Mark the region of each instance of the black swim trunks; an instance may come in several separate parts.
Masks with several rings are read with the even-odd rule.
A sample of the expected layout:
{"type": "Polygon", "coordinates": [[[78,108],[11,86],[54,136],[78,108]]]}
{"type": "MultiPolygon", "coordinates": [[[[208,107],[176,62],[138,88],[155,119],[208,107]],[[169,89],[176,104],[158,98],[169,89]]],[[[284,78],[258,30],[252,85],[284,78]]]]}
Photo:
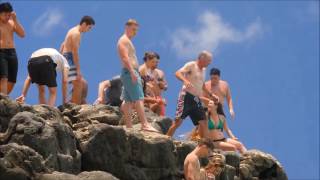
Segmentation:
{"type": "Polygon", "coordinates": [[[57,74],[56,73],[56,66],[57,66],[53,61],[50,56],[41,56],[39,57],[31,58],[28,63],[28,69],[29,75],[31,79],[31,82],[40,85],[45,85],[49,87],[57,87],[56,78],[57,74]]]}
{"type": "Polygon", "coordinates": [[[0,78],[8,78],[8,81],[14,83],[16,82],[17,75],[18,69],[18,62],[17,55],[15,49],[11,48],[13,49],[0,49],[0,78]]]}
{"type": "Polygon", "coordinates": [[[176,118],[186,119],[185,118],[189,115],[192,121],[195,126],[199,124],[199,121],[204,120],[206,120],[206,114],[200,98],[193,95],[187,92],[183,91],[181,91],[179,95],[179,97],[176,112],[176,118]]]}

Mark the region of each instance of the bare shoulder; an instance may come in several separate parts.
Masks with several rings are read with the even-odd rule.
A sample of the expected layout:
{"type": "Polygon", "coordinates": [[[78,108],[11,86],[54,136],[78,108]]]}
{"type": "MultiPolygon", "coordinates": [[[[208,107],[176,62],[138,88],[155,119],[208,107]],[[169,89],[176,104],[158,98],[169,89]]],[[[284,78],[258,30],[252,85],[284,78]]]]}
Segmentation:
{"type": "Polygon", "coordinates": [[[119,39],[118,41],[118,45],[123,44],[121,45],[126,45],[129,41],[129,40],[126,36],[122,35],[119,39]]]}
{"type": "Polygon", "coordinates": [[[163,75],[164,77],[164,72],[160,69],[157,68],[156,71],[158,74],[158,75],[162,77],[163,75]]]}
{"type": "Polygon", "coordinates": [[[224,87],[228,88],[229,86],[228,82],[223,80],[220,80],[220,84],[224,87]]]}

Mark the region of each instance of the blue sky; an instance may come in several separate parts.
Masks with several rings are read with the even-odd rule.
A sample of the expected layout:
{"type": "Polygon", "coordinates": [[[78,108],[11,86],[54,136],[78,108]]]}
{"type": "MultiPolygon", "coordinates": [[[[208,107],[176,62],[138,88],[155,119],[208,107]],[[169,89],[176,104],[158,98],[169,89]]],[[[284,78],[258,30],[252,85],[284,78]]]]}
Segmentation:
{"type": "MultiPolygon", "coordinates": [[[[214,59],[209,68],[214,66],[220,68],[222,72],[222,78],[230,83],[236,114],[236,119],[228,122],[235,135],[250,149],[256,148],[272,154],[281,162],[287,172],[290,179],[319,179],[319,1],[213,1],[156,1],[152,2],[142,1],[113,1],[109,2],[99,1],[11,1],[17,13],[18,18],[25,28],[27,37],[23,39],[16,38],[16,44],[19,60],[18,82],[10,97],[14,98],[20,95],[24,79],[27,73],[27,61],[30,54],[38,48],[49,47],[58,48],[63,40],[68,29],[77,24],[83,15],[92,15],[96,21],[96,25],[92,31],[84,34],[82,39],[80,51],[80,60],[82,72],[89,83],[89,93],[88,100],[91,104],[96,99],[98,83],[103,80],[111,78],[120,72],[120,63],[117,56],[116,47],[117,40],[123,31],[125,21],[129,18],[136,18],[140,24],[140,29],[137,36],[133,41],[135,45],[140,63],[144,52],[149,50],[158,52],[161,58],[159,67],[165,71],[169,84],[169,88],[165,95],[168,100],[167,112],[170,117],[174,116],[176,100],[181,84],[174,76],[175,71],[187,61],[195,58],[200,50],[206,49],[214,53],[214,59]]],[[[34,85],[28,93],[27,104],[37,104],[37,91],[34,85]]],[[[177,137],[191,130],[192,125],[188,118],[176,133],[177,137]]],[[[59,92],[58,103],[61,104],[61,92],[59,92]]]]}

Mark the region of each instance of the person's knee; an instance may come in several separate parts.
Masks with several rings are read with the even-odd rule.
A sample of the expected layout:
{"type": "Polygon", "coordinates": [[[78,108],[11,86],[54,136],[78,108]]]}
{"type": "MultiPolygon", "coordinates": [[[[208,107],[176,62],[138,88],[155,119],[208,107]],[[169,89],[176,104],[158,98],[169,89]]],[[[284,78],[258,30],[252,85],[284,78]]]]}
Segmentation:
{"type": "Polygon", "coordinates": [[[41,95],[45,93],[45,87],[44,86],[40,86],[38,87],[39,91],[39,95],[40,93],[41,95]]]}
{"type": "Polygon", "coordinates": [[[49,93],[52,95],[56,95],[57,93],[57,92],[56,88],[49,88],[49,93]]]}

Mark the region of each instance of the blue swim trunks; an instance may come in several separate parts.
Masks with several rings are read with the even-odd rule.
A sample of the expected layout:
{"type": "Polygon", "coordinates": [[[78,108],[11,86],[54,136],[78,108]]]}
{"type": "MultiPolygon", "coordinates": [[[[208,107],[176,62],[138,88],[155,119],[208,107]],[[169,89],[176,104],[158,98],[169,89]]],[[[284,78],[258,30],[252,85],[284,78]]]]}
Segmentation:
{"type": "Polygon", "coordinates": [[[77,70],[75,64],[74,65],[73,54],[71,52],[67,52],[62,55],[67,59],[67,60],[70,67],[68,75],[68,81],[70,84],[72,80],[73,81],[76,80],[77,74],[77,70]]]}
{"type": "Polygon", "coordinates": [[[140,75],[136,69],[134,71],[135,75],[139,78],[137,78],[137,82],[133,83],[132,82],[131,76],[129,71],[125,68],[123,68],[121,73],[121,77],[120,77],[123,84],[124,89],[123,87],[122,97],[124,101],[128,102],[132,102],[145,99],[144,98],[144,96],[142,84],[140,75]]]}

